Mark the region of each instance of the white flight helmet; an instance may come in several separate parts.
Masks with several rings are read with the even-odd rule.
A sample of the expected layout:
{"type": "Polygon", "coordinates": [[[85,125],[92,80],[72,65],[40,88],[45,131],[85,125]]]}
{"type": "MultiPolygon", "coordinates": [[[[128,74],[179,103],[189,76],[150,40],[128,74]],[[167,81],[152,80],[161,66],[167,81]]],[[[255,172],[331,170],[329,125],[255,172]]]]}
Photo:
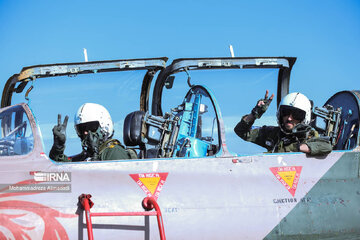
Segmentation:
{"type": "Polygon", "coordinates": [[[74,122],[76,131],[79,137],[81,137],[82,131],[81,133],[79,127],[84,125],[86,123],[94,123],[98,122],[98,126],[100,126],[102,132],[105,136],[105,139],[111,138],[114,132],[112,118],[106,108],[101,105],[93,103],[86,103],[81,106],[80,107],[75,115],[75,117],[74,122]]]}
{"type": "Polygon", "coordinates": [[[304,124],[309,124],[311,120],[311,113],[312,105],[309,99],[304,95],[298,92],[294,92],[289,94],[284,97],[280,103],[277,113],[277,120],[280,127],[282,128],[282,112],[283,112],[287,109],[292,110],[296,113],[297,110],[297,118],[299,118],[300,122],[304,124]]]}

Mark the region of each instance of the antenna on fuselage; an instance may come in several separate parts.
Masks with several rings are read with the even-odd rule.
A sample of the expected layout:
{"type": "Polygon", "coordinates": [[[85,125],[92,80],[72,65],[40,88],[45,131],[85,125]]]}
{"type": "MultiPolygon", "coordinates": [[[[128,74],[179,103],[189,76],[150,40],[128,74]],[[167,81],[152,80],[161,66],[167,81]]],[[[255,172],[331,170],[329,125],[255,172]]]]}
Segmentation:
{"type": "Polygon", "coordinates": [[[230,43],[229,47],[230,53],[232,58],[236,57],[234,55],[233,47],[230,43]]]}
{"type": "Polygon", "coordinates": [[[88,59],[87,50],[88,49],[84,48],[83,49],[84,54],[85,62],[88,62],[88,59]]]}

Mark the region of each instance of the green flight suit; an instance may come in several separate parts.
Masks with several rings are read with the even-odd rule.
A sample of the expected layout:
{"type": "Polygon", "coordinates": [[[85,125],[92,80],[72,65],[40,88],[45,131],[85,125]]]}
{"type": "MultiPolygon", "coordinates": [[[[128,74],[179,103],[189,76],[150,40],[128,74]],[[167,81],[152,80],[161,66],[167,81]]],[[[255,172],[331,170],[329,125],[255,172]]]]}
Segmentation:
{"type": "Polygon", "coordinates": [[[286,134],[281,131],[280,127],[270,126],[265,126],[258,128],[250,129],[255,121],[248,122],[243,119],[248,115],[245,115],[241,120],[235,127],[234,130],[237,135],[246,141],[252,142],[263,147],[267,149],[268,152],[299,152],[299,145],[304,143],[309,147],[310,151],[309,155],[315,156],[318,155],[326,155],[332,151],[332,147],[330,141],[327,139],[319,136],[318,132],[313,129],[309,131],[305,138],[300,138],[292,134],[286,134]]]}
{"type": "MultiPolygon", "coordinates": [[[[135,154],[125,149],[118,140],[114,139],[110,139],[105,142],[100,146],[99,151],[99,161],[108,160],[130,159],[134,159],[137,158],[135,154]]],[[[51,159],[55,161],[66,162],[70,162],[85,161],[90,157],[88,157],[86,152],[84,151],[77,155],[69,157],[64,154],[65,147],[58,149],[54,146],[53,146],[51,150],[49,155],[51,159]]]]}

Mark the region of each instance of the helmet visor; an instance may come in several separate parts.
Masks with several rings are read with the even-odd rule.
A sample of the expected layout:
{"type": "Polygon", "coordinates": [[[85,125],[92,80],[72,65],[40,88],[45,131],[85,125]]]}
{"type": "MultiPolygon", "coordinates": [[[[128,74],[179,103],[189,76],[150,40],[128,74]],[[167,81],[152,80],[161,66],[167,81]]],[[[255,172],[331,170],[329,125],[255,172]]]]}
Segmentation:
{"type": "Polygon", "coordinates": [[[100,126],[99,121],[92,121],[84,123],[83,123],[76,125],[76,129],[79,136],[83,136],[84,134],[84,132],[96,132],[99,127],[100,126]]]}
{"type": "Polygon", "coordinates": [[[290,116],[290,115],[296,120],[301,121],[305,119],[305,115],[306,115],[305,111],[304,111],[300,109],[288,106],[282,106],[280,110],[281,115],[282,117],[286,116],[290,116]]]}

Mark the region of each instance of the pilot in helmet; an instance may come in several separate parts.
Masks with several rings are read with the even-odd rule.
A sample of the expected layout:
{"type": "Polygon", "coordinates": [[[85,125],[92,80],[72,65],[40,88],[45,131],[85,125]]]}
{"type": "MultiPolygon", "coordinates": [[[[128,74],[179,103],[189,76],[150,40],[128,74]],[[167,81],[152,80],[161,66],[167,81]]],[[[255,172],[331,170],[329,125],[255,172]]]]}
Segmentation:
{"type": "Polygon", "coordinates": [[[311,120],[311,111],[312,105],[309,99],[304,95],[300,93],[296,92],[295,93],[291,93],[285,96],[280,103],[277,113],[277,121],[280,128],[285,134],[290,134],[296,125],[300,123],[307,125],[309,125],[311,120]]]}
{"type": "Polygon", "coordinates": [[[75,115],[74,122],[77,134],[81,140],[82,149],[83,149],[81,153],[77,155],[69,157],[64,154],[66,137],[66,129],[68,118],[68,116],[65,117],[63,124],[61,122],[61,114],[58,115],[58,124],[53,128],[54,142],[49,155],[52,160],[59,161],[86,161],[107,160],[126,159],[130,159],[132,155],[124,147],[118,140],[112,138],[114,132],[113,123],[110,115],[106,108],[101,105],[93,103],[85,103],[80,107],[75,115]]]}
{"type": "Polygon", "coordinates": [[[252,129],[252,126],[255,120],[260,118],[264,114],[271,102],[274,96],[274,93],[268,99],[268,91],[266,91],[265,98],[259,100],[253,109],[250,114],[243,116],[241,120],[234,129],[235,133],[244,140],[255,143],[267,149],[268,152],[303,152],[312,155],[325,155],[331,152],[332,148],[330,141],[326,138],[319,136],[318,132],[309,126],[311,119],[312,105],[309,99],[304,95],[298,92],[291,93],[285,96],[280,103],[277,112],[277,118],[278,126],[264,126],[252,129]]]}

